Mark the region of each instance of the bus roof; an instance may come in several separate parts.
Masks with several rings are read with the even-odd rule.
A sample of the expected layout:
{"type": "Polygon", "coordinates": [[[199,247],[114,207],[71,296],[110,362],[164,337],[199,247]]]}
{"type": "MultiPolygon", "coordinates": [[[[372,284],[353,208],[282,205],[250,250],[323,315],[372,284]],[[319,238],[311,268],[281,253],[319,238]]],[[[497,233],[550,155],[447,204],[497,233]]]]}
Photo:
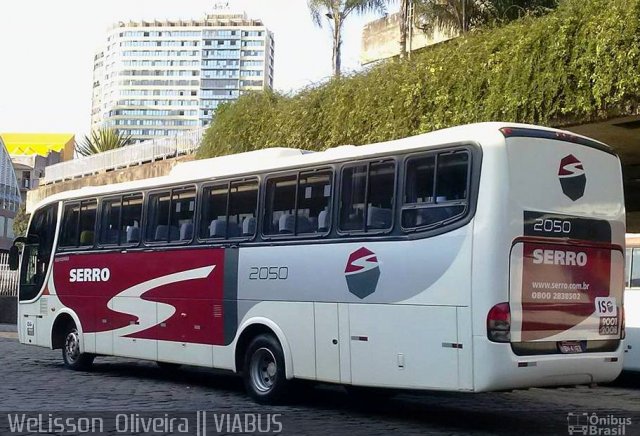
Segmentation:
{"type": "Polygon", "coordinates": [[[216,178],[226,178],[238,175],[283,170],[290,168],[315,165],[371,157],[396,151],[407,151],[439,145],[473,141],[479,143],[484,147],[493,146],[504,143],[504,138],[499,129],[506,127],[535,129],[552,132],[558,132],[595,142],[588,138],[561,130],[526,124],[498,122],[486,122],[453,127],[395,140],[358,146],[344,145],[317,152],[285,147],[270,148],[177,164],[168,175],[140,180],[100,186],[90,186],[55,194],[42,200],[37,204],[36,209],[42,205],[58,201],[80,197],[94,196],[139,189],[145,189],[172,184],[193,182],[216,178]]]}

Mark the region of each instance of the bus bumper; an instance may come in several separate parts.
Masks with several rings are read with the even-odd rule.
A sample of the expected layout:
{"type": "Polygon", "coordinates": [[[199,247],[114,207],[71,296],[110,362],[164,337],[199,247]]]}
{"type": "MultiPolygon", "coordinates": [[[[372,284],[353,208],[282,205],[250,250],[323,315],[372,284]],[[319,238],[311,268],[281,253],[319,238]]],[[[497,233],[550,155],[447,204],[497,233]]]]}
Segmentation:
{"type": "Polygon", "coordinates": [[[509,343],[497,343],[489,341],[485,336],[474,336],[474,392],[480,392],[533,387],[573,385],[610,382],[617,378],[623,367],[624,341],[621,341],[616,351],[603,353],[565,354],[521,356],[515,355],[509,343]]]}

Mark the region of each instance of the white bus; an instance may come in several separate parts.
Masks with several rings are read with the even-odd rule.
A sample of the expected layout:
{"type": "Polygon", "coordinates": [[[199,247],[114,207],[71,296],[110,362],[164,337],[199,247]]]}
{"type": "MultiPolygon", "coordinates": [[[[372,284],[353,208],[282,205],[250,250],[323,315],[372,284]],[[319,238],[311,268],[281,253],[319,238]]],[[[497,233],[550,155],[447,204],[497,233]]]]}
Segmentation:
{"type": "Polygon", "coordinates": [[[640,234],[626,234],[626,260],[625,277],[626,285],[624,298],[625,300],[626,328],[624,366],[624,370],[635,371],[640,371],[640,234]]]}
{"type": "Polygon", "coordinates": [[[342,146],[322,152],[277,148],[179,164],[168,176],[102,187],[89,187],[52,196],[37,206],[22,244],[19,305],[19,336],[21,343],[61,349],[67,368],[84,369],[99,355],[125,356],[176,365],[185,364],[242,372],[249,395],[261,403],[281,400],[293,378],[355,386],[477,392],[525,387],[607,382],[616,378],[622,367],[625,212],[619,159],[606,145],[568,132],[527,125],[482,122],[393,141],[360,146],[342,146]]]}

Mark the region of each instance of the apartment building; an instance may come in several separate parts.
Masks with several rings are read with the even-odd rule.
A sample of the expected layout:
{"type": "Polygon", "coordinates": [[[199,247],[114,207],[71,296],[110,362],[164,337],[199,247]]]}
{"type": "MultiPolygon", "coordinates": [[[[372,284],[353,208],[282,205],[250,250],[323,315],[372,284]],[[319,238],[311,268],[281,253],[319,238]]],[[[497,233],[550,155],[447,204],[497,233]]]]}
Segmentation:
{"type": "Polygon", "coordinates": [[[102,127],[110,127],[132,136],[133,141],[138,141],[172,135],[209,124],[215,110],[220,104],[237,99],[243,92],[273,88],[274,37],[261,20],[247,18],[246,14],[214,14],[198,20],[119,22],[108,31],[105,47],[95,54],[92,114],[91,118],[92,130],[102,127]]]}

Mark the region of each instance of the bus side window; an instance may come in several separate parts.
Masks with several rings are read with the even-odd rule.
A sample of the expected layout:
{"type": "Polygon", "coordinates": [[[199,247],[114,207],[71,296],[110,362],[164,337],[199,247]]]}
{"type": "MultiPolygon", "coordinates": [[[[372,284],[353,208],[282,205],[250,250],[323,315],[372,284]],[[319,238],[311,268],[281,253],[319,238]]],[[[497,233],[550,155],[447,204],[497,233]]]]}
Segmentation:
{"type": "Polygon", "coordinates": [[[204,187],[202,192],[202,213],[199,227],[200,239],[206,239],[218,238],[223,239],[227,237],[227,214],[228,192],[228,183],[224,184],[204,187]]]}
{"type": "Polygon", "coordinates": [[[122,204],[121,221],[119,225],[119,238],[120,244],[138,244],[140,241],[140,226],[142,215],[142,210],[143,198],[142,194],[125,195],[122,200],[122,204]]]}
{"type": "Polygon", "coordinates": [[[241,237],[246,238],[255,236],[256,226],[257,204],[259,184],[257,180],[251,181],[234,181],[227,183],[204,187],[202,197],[202,214],[200,219],[199,230],[201,239],[228,239],[241,237]]]}
{"type": "Polygon", "coordinates": [[[265,214],[263,233],[267,235],[288,234],[293,235],[295,232],[295,211],[297,176],[285,176],[287,177],[271,178],[267,180],[265,214]]]}
{"type": "Polygon", "coordinates": [[[328,231],[330,227],[330,216],[329,209],[331,197],[332,172],[315,172],[300,174],[297,197],[298,198],[297,213],[297,234],[303,234],[324,233],[328,231]]]}
{"type": "Polygon", "coordinates": [[[257,179],[255,181],[231,183],[229,199],[228,221],[229,221],[228,233],[227,237],[229,238],[241,236],[246,238],[254,236],[256,231],[257,203],[259,186],[257,179]]]}
{"type": "Polygon", "coordinates": [[[119,222],[121,211],[121,198],[119,197],[115,199],[102,200],[100,229],[99,236],[99,243],[106,245],[118,244],[119,235],[118,231],[119,227],[119,222]]]}
{"type": "Polygon", "coordinates": [[[368,169],[367,164],[358,166],[345,168],[342,173],[342,185],[340,201],[341,202],[340,213],[339,228],[344,231],[364,230],[364,206],[366,199],[367,173],[368,169]]]}
{"type": "Polygon", "coordinates": [[[404,188],[404,203],[402,213],[402,228],[407,229],[413,229],[423,227],[434,227],[463,216],[467,210],[468,201],[469,171],[469,154],[466,150],[456,152],[447,152],[409,159],[406,164],[406,170],[404,188]]]}
{"type": "Polygon", "coordinates": [[[146,236],[145,237],[146,241],[155,242],[168,242],[169,238],[169,215],[171,199],[171,194],[170,190],[165,192],[149,194],[149,197],[147,215],[146,236]]]}
{"type": "Polygon", "coordinates": [[[94,245],[95,238],[94,236],[97,210],[97,200],[93,199],[65,205],[64,209],[60,243],[59,247],[90,247],[94,245]]]}
{"type": "Polygon", "coordinates": [[[73,203],[71,204],[65,204],[64,208],[60,240],[59,247],[73,247],[77,246],[78,236],[78,227],[80,212],[80,203],[73,203]]]}
{"type": "Polygon", "coordinates": [[[195,212],[195,204],[196,192],[195,187],[173,191],[171,199],[170,225],[169,242],[176,241],[187,242],[193,240],[193,220],[195,212]]]}
{"type": "Polygon", "coordinates": [[[387,230],[391,228],[393,223],[393,208],[395,185],[395,161],[386,161],[344,168],[342,175],[342,182],[340,204],[339,228],[343,231],[366,231],[387,230]]]}
{"type": "Polygon", "coordinates": [[[81,201],[79,232],[79,246],[84,247],[89,247],[94,245],[95,237],[95,229],[97,210],[97,201],[95,200],[81,201]]]}

